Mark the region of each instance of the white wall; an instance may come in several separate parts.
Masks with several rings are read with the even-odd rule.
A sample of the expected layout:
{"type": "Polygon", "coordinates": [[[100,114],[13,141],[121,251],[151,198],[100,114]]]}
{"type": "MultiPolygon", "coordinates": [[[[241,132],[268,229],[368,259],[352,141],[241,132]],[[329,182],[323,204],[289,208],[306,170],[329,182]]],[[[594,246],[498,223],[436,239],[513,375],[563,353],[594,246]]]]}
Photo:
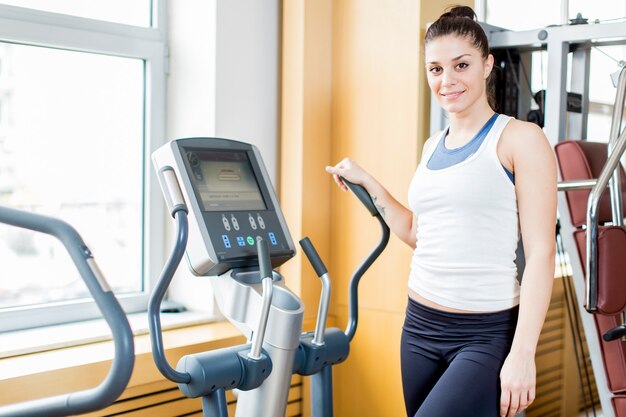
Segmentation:
{"type": "MultiPolygon", "coordinates": [[[[167,111],[167,140],[186,137],[213,136],[234,139],[254,144],[259,148],[272,181],[276,183],[279,124],[279,79],[280,11],[280,0],[168,0],[169,64],[167,111]]],[[[169,292],[169,299],[183,303],[191,310],[214,312],[209,280],[193,277],[183,262],[169,292]]]]}
{"type": "Polygon", "coordinates": [[[276,183],[279,118],[279,90],[280,0],[229,0],[218,1],[217,14],[217,35],[216,62],[217,66],[216,91],[216,136],[237,139],[255,144],[260,150],[272,180],[276,183]]]}
{"type": "Polygon", "coordinates": [[[215,132],[215,84],[216,70],[215,66],[216,10],[216,0],[170,0],[168,6],[169,73],[167,83],[167,140],[184,137],[201,136],[213,136],[215,132]]]}
{"type": "Polygon", "coordinates": [[[168,123],[167,134],[169,139],[194,136],[217,136],[252,143],[259,147],[271,178],[276,181],[279,119],[279,86],[280,0],[169,0],[169,13],[170,71],[168,85],[168,123]]]}

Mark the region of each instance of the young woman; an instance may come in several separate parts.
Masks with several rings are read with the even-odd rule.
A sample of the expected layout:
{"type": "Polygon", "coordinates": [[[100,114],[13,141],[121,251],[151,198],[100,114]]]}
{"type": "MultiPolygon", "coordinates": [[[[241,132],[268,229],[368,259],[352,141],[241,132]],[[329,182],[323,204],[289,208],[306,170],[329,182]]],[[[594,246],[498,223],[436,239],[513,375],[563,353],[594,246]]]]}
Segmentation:
{"type": "Polygon", "coordinates": [[[469,7],[454,7],[430,26],[425,36],[425,58],[428,81],[433,95],[449,116],[450,127],[426,140],[420,162],[408,191],[409,210],[395,200],[381,184],[353,161],[347,158],[327,170],[343,190],[347,189],[338,176],[365,186],[393,232],[414,250],[408,283],[409,297],[401,344],[402,378],[407,415],[411,417],[511,417],[527,408],[535,397],[535,350],[549,303],[554,273],[556,205],[556,164],[550,144],[538,126],[495,113],[488,87],[494,60],[490,54],[486,36],[469,7]],[[526,265],[523,277],[518,277],[514,261],[520,233],[523,238],[526,265]]]}

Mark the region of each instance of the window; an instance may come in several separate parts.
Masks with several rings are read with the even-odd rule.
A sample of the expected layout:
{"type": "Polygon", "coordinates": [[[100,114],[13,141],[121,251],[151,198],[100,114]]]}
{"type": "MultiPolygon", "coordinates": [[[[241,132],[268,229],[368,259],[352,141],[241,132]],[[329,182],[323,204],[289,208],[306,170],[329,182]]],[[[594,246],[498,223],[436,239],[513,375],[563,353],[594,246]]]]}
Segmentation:
{"type": "MultiPolygon", "coordinates": [[[[151,152],[164,142],[165,35],[161,24],[164,13],[157,13],[157,24],[151,27],[153,9],[164,10],[164,2],[153,5],[149,0],[89,2],[89,7],[82,6],[83,1],[51,1],[21,0],[12,3],[45,11],[0,5],[0,83],[0,204],[61,218],[75,227],[89,246],[103,272],[127,312],[145,310],[151,286],[164,260],[156,255],[163,253],[163,205],[149,159],[151,152]],[[87,20],[76,15],[104,21],[87,20]]],[[[92,318],[98,315],[85,286],[61,244],[51,237],[0,224],[0,331],[92,318]]]]}
{"type": "MultiPolygon", "coordinates": [[[[550,0],[546,1],[532,0],[523,3],[503,2],[492,0],[483,0],[480,4],[478,10],[485,10],[484,17],[487,23],[513,30],[537,29],[543,26],[565,24],[579,13],[591,24],[595,22],[626,21],[626,0],[609,0],[599,3],[582,0],[550,0]],[[542,13],[535,13],[540,9],[542,13]]],[[[607,46],[592,46],[590,54],[589,93],[589,111],[587,123],[587,138],[592,141],[608,142],[616,90],[611,80],[611,74],[616,73],[626,61],[626,47],[622,44],[607,46]]],[[[547,80],[547,55],[545,51],[532,52],[532,62],[531,89],[533,93],[545,89],[547,80]]],[[[571,53],[568,65],[571,69],[571,53]]]]}
{"type": "Polygon", "coordinates": [[[82,0],[2,0],[0,3],[10,5],[80,17],[125,24],[146,27],[150,27],[152,20],[152,9],[151,0],[92,0],[88,1],[82,0]]]}
{"type": "Polygon", "coordinates": [[[560,23],[560,1],[532,0],[528,0],[521,2],[502,1],[492,0],[486,0],[486,15],[483,20],[490,24],[512,30],[528,30],[560,23]]]}

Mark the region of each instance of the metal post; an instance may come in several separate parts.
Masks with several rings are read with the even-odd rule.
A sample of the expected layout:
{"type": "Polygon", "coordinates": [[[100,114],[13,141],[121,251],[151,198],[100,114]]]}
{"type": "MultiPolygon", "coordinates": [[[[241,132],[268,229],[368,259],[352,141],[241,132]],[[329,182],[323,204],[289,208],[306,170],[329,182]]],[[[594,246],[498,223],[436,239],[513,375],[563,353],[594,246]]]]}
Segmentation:
{"type": "Polygon", "coordinates": [[[572,139],[587,140],[587,130],[589,107],[589,91],[590,57],[590,45],[585,45],[577,48],[572,54],[571,79],[571,91],[582,95],[581,106],[581,113],[569,112],[567,119],[567,139],[572,139]]]}
{"type": "Polygon", "coordinates": [[[227,417],[228,415],[227,405],[225,393],[224,389],[220,388],[211,394],[207,396],[202,396],[202,401],[203,417],[227,417]]]}
{"type": "Polygon", "coordinates": [[[332,378],[332,366],[326,366],[321,369],[321,371],[311,376],[311,403],[312,417],[333,417],[333,401],[332,378]]]}
{"type": "Polygon", "coordinates": [[[548,37],[548,69],[545,111],[545,132],[548,139],[553,146],[565,137],[565,129],[567,86],[567,56],[569,49],[569,44],[559,40],[550,41],[548,37]]]}

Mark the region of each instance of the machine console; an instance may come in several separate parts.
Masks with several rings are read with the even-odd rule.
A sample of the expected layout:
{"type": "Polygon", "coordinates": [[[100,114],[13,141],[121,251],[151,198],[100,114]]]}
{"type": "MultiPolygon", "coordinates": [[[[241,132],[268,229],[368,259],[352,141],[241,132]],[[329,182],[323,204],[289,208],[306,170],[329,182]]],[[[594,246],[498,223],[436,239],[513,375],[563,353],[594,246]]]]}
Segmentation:
{"type": "Polygon", "coordinates": [[[277,267],[295,255],[295,248],[277,201],[276,195],[258,150],[254,145],[220,138],[190,138],[173,140],[153,153],[153,161],[167,199],[168,188],[164,183],[163,172],[171,167],[174,171],[189,212],[190,229],[186,257],[193,273],[200,276],[221,274],[233,268],[254,266],[258,264],[256,246],[256,237],[263,237],[269,244],[272,266],[277,267]]]}

